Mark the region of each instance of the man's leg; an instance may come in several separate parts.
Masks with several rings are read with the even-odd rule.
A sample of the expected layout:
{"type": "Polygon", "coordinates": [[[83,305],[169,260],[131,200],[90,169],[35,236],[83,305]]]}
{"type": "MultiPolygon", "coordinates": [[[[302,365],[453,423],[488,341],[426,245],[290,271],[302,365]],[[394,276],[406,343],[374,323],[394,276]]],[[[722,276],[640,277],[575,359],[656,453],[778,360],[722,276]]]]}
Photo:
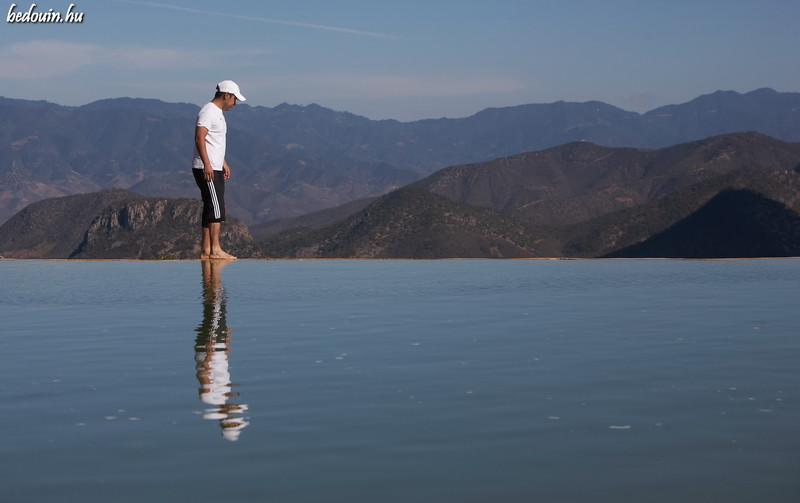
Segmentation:
{"type": "Polygon", "coordinates": [[[202,226],[201,248],[201,252],[200,259],[206,259],[210,258],[211,252],[211,247],[210,230],[208,225],[202,226]]]}
{"type": "Polygon", "coordinates": [[[214,259],[236,259],[237,257],[229,254],[222,249],[219,241],[221,229],[221,222],[211,222],[208,226],[203,228],[203,250],[209,250],[207,258],[214,259]],[[206,239],[206,234],[208,237],[208,248],[205,247],[206,239]]]}
{"type": "Polygon", "coordinates": [[[215,219],[225,219],[224,196],[224,179],[221,172],[215,171],[215,181],[206,181],[202,170],[193,170],[196,182],[201,192],[201,196],[204,204],[202,218],[201,252],[200,259],[237,259],[221,249],[220,243],[221,221],[211,222],[215,219]]]}

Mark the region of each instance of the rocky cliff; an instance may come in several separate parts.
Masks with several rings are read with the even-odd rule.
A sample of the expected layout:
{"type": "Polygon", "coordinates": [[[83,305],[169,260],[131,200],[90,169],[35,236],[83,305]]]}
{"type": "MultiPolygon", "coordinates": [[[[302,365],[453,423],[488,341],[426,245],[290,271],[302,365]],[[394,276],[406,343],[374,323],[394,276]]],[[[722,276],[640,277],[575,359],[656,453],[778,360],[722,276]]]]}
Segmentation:
{"type": "MultiPolygon", "coordinates": [[[[200,216],[202,204],[199,200],[184,199],[149,198],[127,191],[114,189],[90,194],[51,199],[32,204],[0,227],[0,254],[7,258],[144,259],[190,259],[199,257],[200,216]]],[[[238,220],[230,218],[222,227],[223,244],[229,252],[242,257],[260,256],[255,250],[253,240],[246,226],[238,220]]]]}

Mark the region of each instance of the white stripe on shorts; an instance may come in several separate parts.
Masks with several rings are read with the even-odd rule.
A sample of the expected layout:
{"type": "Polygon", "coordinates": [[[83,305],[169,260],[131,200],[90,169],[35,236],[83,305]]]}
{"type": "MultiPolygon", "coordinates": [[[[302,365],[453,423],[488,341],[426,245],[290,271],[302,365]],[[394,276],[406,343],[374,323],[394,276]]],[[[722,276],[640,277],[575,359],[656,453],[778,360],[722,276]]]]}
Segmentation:
{"type": "Polygon", "coordinates": [[[221,219],[221,211],[219,203],[215,189],[213,180],[207,182],[211,196],[212,205],[214,210],[214,219],[221,219]]]}

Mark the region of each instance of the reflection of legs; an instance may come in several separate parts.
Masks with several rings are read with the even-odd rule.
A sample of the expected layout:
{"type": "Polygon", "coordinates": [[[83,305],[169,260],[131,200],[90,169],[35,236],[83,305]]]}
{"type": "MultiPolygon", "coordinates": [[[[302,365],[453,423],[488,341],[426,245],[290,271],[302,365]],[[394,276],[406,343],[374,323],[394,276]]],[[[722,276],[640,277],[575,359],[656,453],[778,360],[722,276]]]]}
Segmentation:
{"type": "MultiPolygon", "coordinates": [[[[241,431],[250,424],[244,415],[248,409],[247,404],[239,404],[228,402],[240,394],[232,390],[236,384],[231,381],[228,356],[231,342],[231,328],[227,326],[226,315],[226,298],[221,279],[220,271],[230,262],[226,260],[202,260],[203,294],[203,320],[196,330],[197,334],[194,344],[196,368],[196,376],[199,383],[199,399],[208,406],[203,413],[203,419],[218,420],[224,439],[231,441],[238,441],[241,431]]],[[[219,225],[204,228],[204,240],[207,233],[210,245],[214,228],[219,225]]]]}
{"type": "Polygon", "coordinates": [[[227,253],[221,248],[219,239],[221,230],[221,222],[212,222],[202,228],[202,244],[201,259],[236,259],[236,257],[227,253]]]}
{"type": "Polygon", "coordinates": [[[203,279],[203,293],[204,303],[208,306],[212,306],[222,301],[221,294],[222,296],[221,270],[229,263],[217,261],[203,261],[201,264],[203,279]]]}

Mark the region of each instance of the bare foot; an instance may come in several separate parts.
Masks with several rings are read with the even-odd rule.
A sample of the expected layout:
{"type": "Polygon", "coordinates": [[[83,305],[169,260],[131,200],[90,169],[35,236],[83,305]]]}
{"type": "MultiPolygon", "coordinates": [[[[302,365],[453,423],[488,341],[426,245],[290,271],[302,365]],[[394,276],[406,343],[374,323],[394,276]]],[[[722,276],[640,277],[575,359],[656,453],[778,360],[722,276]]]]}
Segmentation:
{"type": "Polygon", "coordinates": [[[235,260],[238,258],[222,250],[220,250],[212,253],[207,256],[208,259],[227,260],[235,260]]]}

